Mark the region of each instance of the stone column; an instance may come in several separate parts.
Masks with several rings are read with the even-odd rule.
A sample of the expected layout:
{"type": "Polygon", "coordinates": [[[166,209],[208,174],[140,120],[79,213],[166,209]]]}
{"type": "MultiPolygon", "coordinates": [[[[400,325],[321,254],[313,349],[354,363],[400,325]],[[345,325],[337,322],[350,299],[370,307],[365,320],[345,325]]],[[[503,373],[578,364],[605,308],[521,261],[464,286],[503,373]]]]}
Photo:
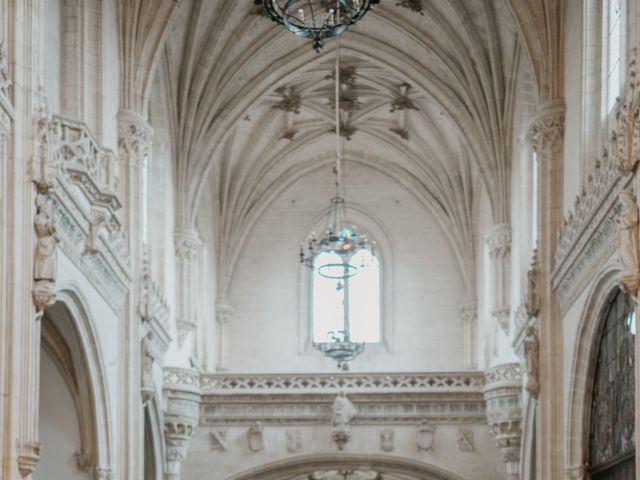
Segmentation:
{"type": "Polygon", "coordinates": [[[477,315],[477,303],[474,299],[463,303],[460,307],[460,317],[462,322],[463,334],[463,350],[465,367],[472,369],[476,367],[477,360],[476,357],[476,337],[477,315]]]}
{"type": "MultiPolygon", "coordinates": [[[[177,229],[175,233],[176,279],[176,320],[179,346],[183,345],[189,334],[195,331],[197,323],[196,315],[198,278],[197,273],[199,250],[202,244],[197,231],[190,229],[177,229]]],[[[190,337],[190,353],[193,353],[194,343],[190,337]]]]}
{"type": "Polygon", "coordinates": [[[563,147],[565,110],[562,102],[544,104],[535,116],[530,126],[529,139],[537,156],[539,173],[538,204],[538,259],[540,267],[540,308],[538,314],[538,333],[540,345],[539,379],[540,387],[537,418],[537,471],[541,478],[558,478],[562,473],[564,444],[563,433],[564,426],[562,402],[557,401],[563,396],[563,380],[562,369],[557,367],[562,365],[562,320],[558,301],[552,288],[553,263],[557,245],[557,233],[562,221],[563,167],[563,147]]]}
{"type": "Polygon", "coordinates": [[[222,301],[218,301],[216,304],[216,309],[215,313],[217,330],[216,334],[217,340],[217,356],[216,369],[219,371],[224,371],[229,368],[230,346],[229,330],[231,322],[233,318],[234,309],[233,306],[226,302],[222,301]]]}
{"type": "Polygon", "coordinates": [[[489,253],[491,260],[491,275],[492,281],[491,288],[492,314],[495,318],[498,326],[503,330],[506,335],[509,335],[510,305],[510,294],[511,278],[510,274],[511,252],[511,225],[506,223],[495,225],[492,227],[486,237],[489,253]]]}
{"type": "Polygon", "coordinates": [[[120,456],[123,460],[120,475],[124,478],[139,478],[143,471],[143,461],[140,452],[144,444],[143,411],[140,399],[140,386],[142,382],[142,354],[141,343],[143,331],[138,312],[138,306],[141,300],[140,277],[142,262],[142,228],[142,167],[145,156],[150,154],[152,135],[152,130],[145,118],[137,112],[129,110],[121,110],[118,115],[118,145],[120,177],[120,196],[123,206],[123,225],[128,235],[131,266],[132,284],[124,306],[120,332],[121,364],[121,400],[123,407],[121,411],[119,439],[120,456]]]}
{"type": "Polygon", "coordinates": [[[518,480],[520,468],[522,406],[521,398],[522,388],[522,376],[520,367],[518,363],[513,363],[495,366],[485,371],[486,383],[483,392],[486,404],[486,414],[491,433],[493,435],[502,460],[506,467],[507,476],[505,478],[509,480],[518,480]]]}
{"type": "Polygon", "coordinates": [[[164,420],[164,428],[166,463],[165,480],[181,480],[181,465],[187,455],[190,440],[197,429],[199,421],[200,387],[200,376],[196,371],[174,368],[166,368],[164,372],[164,391],[166,399],[166,408],[164,420]]]}

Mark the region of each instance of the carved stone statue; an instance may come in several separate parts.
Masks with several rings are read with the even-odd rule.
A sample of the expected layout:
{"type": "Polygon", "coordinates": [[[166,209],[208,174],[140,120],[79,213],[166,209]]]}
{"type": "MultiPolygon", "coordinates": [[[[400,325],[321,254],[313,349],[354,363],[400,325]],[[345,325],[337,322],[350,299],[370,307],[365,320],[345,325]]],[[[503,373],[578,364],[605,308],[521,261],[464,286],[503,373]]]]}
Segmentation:
{"type": "Polygon", "coordinates": [[[541,306],[540,292],[541,282],[540,266],[539,262],[537,248],[534,252],[530,268],[527,272],[527,277],[526,300],[525,305],[528,316],[535,317],[539,313],[541,306]]]}
{"type": "Polygon", "coordinates": [[[533,397],[537,397],[539,390],[539,351],[540,349],[538,336],[534,327],[529,325],[526,330],[526,336],[523,342],[527,374],[527,378],[526,389],[533,397]]]}
{"type": "Polygon", "coordinates": [[[346,396],[345,392],[341,391],[335,399],[332,408],[333,414],[331,423],[332,429],[332,437],[338,446],[341,451],[349,439],[351,434],[350,429],[350,423],[357,413],[357,409],[346,396]]]}
{"type": "Polygon", "coordinates": [[[152,333],[148,333],[142,340],[142,367],[141,390],[143,401],[145,403],[149,401],[153,394],[153,365],[155,361],[155,356],[152,347],[152,333]]]}
{"type": "Polygon", "coordinates": [[[52,215],[51,208],[48,204],[44,203],[38,206],[37,213],[34,218],[34,227],[37,239],[37,243],[34,264],[34,281],[47,280],[53,282],[55,281],[57,268],[56,247],[59,240],[52,215]]]}
{"type": "Polygon", "coordinates": [[[619,242],[620,256],[623,266],[623,270],[620,276],[620,284],[622,289],[629,294],[635,296],[640,286],[640,272],[638,227],[639,215],[635,196],[632,192],[624,191],[619,194],[621,208],[617,220],[619,231],[619,242]]]}

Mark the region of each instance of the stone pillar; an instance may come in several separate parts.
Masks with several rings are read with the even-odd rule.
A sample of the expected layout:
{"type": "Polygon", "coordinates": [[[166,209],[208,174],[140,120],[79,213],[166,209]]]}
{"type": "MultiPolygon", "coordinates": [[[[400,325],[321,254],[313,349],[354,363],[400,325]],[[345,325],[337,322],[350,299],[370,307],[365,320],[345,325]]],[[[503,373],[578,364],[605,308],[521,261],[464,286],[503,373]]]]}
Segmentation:
{"type": "Polygon", "coordinates": [[[120,400],[125,408],[121,409],[119,445],[123,468],[119,475],[125,478],[139,478],[143,471],[142,457],[138,454],[144,444],[143,411],[140,399],[140,389],[143,374],[141,341],[143,333],[138,310],[141,299],[141,288],[140,276],[142,264],[142,228],[142,167],[145,156],[150,154],[152,135],[152,130],[145,118],[138,113],[130,110],[121,110],[118,115],[118,154],[120,174],[120,196],[123,206],[123,225],[128,234],[131,265],[132,284],[124,306],[120,336],[121,351],[125,357],[121,363],[121,381],[122,395],[120,400]],[[139,409],[132,408],[139,404],[139,409]]]}
{"type": "Polygon", "coordinates": [[[486,404],[486,414],[491,433],[493,435],[502,460],[506,467],[506,480],[518,480],[520,468],[522,405],[521,397],[522,389],[522,376],[520,367],[518,363],[513,363],[495,366],[485,371],[486,383],[483,392],[486,404]]]}
{"type": "Polygon", "coordinates": [[[181,480],[181,465],[187,455],[190,440],[197,429],[199,421],[200,387],[200,376],[196,371],[174,368],[166,368],[164,372],[164,392],[166,399],[166,409],[164,419],[164,428],[166,463],[165,480],[181,480]]]}
{"type": "Polygon", "coordinates": [[[465,368],[474,369],[477,363],[476,354],[476,337],[477,315],[477,303],[474,299],[463,303],[460,307],[460,317],[462,322],[463,334],[463,351],[465,368]]]}
{"type": "MultiPolygon", "coordinates": [[[[176,278],[176,320],[179,346],[183,345],[189,334],[195,331],[197,323],[196,315],[198,278],[197,274],[198,258],[201,241],[197,231],[189,229],[180,229],[175,231],[176,278]]],[[[193,353],[194,343],[191,337],[191,344],[190,353],[193,353]]]]}
{"type": "Polygon", "coordinates": [[[563,473],[564,427],[562,402],[557,401],[563,396],[562,366],[562,320],[558,301],[552,288],[553,263],[557,245],[557,234],[562,221],[563,167],[563,148],[565,108],[563,102],[553,102],[542,106],[532,121],[529,132],[529,139],[537,156],[539,173],[538,178],[538,258],[540,269],[540,308],[538,314],[538,333],[540,345],[539,383],[540,387],[537,417],[537,471],[540,478],[561,478],[563,473]]]}
{"type": "Polygon", "coordinates": [[[511,225],[506,223],[495,225],[492,227],[486,237],[489,253],[491,260],[491,274],[492,282],[491,286],[492,314],[495,318],[498,326],[503,330],[506,335],[509,335],[510,305],[510,294],[511,278],[510,274],[511,252],[511,225]]]}
{"type": "Polygon", "coordinates": [[[230,350],[229,344],[230,344],[229,332],[230,324],[233,318],[234,309],[233,306],[226,302],[222,301],[218,301],[216,304],[215,318],[216,317],[217,356],[216,369],[219,371],[224,371],[229,368],[230,350]]]}

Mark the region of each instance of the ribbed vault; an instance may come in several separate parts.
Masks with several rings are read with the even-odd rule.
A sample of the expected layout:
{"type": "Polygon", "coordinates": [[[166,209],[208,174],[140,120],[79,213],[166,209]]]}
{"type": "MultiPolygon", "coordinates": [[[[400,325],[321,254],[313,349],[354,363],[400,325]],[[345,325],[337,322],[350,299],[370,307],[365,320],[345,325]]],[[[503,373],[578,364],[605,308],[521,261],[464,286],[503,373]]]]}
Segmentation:
{"type": "MultiPolygon", "coordinates": [[[[511,143],[516,82],[520,68],[527,68],[512,11],[503,0],[422,0],[420,13],[398,3],[388,0],[342,37],[343,93],[343,130],[349,159],[385,173],[411,190],[434,216],[448,237],[464,272],[473,273],[474,209],[482,186],[488,194],[495,223],[509,222],[511,143]]],[[[179,228],[193,227],[200,202],[203,190],[214,190],[218,254],[223,287],[229,284],[237,255],[251,226],[273,199],[295,180],[331,162],[333,142],[333,42],[329,42],[321,54],[314,53],[309,44],[270,22],[252,2],[184,0],[175,17],[163,60],[163,75],[170,110],[179,228]]]]}

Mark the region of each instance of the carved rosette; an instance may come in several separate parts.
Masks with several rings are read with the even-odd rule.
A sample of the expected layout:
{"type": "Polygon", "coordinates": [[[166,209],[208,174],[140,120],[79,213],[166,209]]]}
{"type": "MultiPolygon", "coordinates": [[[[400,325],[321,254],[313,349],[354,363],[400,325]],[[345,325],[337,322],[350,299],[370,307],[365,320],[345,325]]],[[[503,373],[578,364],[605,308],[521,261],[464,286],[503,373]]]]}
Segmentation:
{"type": "Polygon", "coordinates": [[[187,455],[190,440],[195,433],[199,423],[200,392],[199,385],[199,375],[196,371],[183,369],[169,368],[164,370],[164,392],[166,400],[166,409],[164,419],[165,450],[167,470],[165,480],[179,480],[181,465],[187,455]]]}
{"type": "Polygon", "coordinates": [[[31,475],[34,471],[41,455],[42,447],[41,442],[31,442],[17,445],[17,461],[20,474],[24,477],[31,475]]]}
{"type": "Polygon", "coordinates": [[[180,229],[175,232],[176,271],[178,278],[177,287],[176,318],[179,344],[183,345],[187,337],[196,328],[196,315],[195,311],[197,287],[197,257],[201,244],[197,231],[193,230],[180,229]]]}
{"type": "Polygon", "coordinates": [[[487,244],[492,266],[491,271],[493,280],[492,285],[492,314],[503,331],[508,335],[509,331],[510,305],[510,275],[511,245],[512,237],[510,224],[505,223],[496,225],[492,227],[486,237],[487,244]]]}
{"type": "Polygon", "coordinates": [[[495,366],[485,372],[486,383],[483,392],[486,404],[486,414],[489,427],[500,453],[501,459],[505,464],[507,473],[506,479],[517,480],[519,476],[521,437],[522,406],[521,402],[522,382],[522,373],[519,363],[513,363],[495,366]]]}

